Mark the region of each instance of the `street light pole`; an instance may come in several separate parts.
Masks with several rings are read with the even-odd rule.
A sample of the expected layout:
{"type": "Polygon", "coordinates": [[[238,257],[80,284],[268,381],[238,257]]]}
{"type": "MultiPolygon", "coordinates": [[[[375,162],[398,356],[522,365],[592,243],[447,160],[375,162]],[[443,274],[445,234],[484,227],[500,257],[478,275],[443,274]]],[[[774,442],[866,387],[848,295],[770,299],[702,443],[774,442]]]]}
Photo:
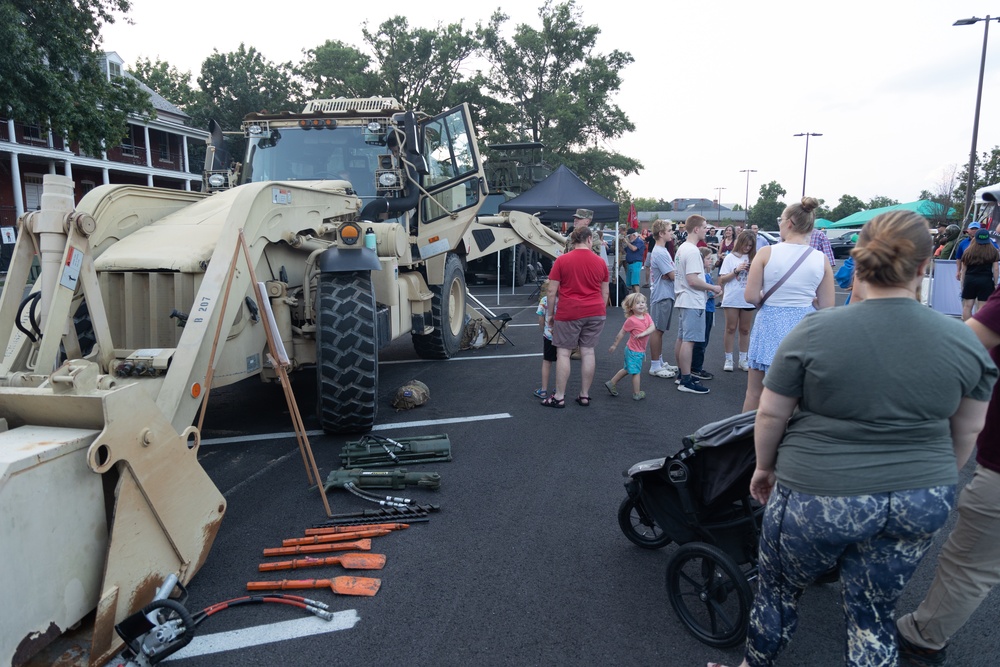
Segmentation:
{"type": "Polygon", "coordinates": [[[955,21],[953,26],[966,25],[972,25],[980,21],[984,21],[985,25],[982,51],[976,101],[970,158],[968,168],[968,177],[965,196],[965,207],[963,221],[966,215],[971,215],[972,208],[973,188],[975,177],[976,154],[981,102],[987,47],[989,22],[994,19],[1000,21],[1000,17],[991,18],[988,14],[984,19],[974,17],[955,21]]]}
{"type": "Polygon", "coordinates": [[[719,187],[715,188],[718,192],[717,199],[717,227],[721,220],[721,191],[727,188],[724,187],[719,187]]]}
{"type": "Polygon", "coordinates": [[[745,202],[744,213],[745,221],[744,228],[749,223],[748,214],[748,203],[749,183],[750,173],[755,173],[758,171],[754,169],[744,169],[739,171],[742,173],[746,173],[746,187],[745,202]]]}
{"type": "Polygon", "coordinates": [[[802,198],[805,198],[806,186],[806,177],[808,162],[808,158],[809,136],[823,136],[822,133],[812,133],[808,132],[806,133],[799,133],[792,135],[796,137],[806,136],[805,155],[803,178],[802,198]]]}

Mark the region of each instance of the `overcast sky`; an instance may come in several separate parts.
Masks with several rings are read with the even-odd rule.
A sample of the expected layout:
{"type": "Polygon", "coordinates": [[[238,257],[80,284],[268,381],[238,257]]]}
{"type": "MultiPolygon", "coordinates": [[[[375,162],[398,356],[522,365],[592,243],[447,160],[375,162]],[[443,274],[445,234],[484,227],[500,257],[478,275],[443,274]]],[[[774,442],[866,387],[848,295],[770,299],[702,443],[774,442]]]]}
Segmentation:
{"type": "MultiPolygon", "coordinates": [[[[844,0],[834,3],[723,0],[651,3],[580,0],[584,23],[601,27],[597,51],[626,50],[636,59],[622,74],[624,83],[615,101],[636,125],[636,131],[611,143],[611,148],[641,161],[646,168],[623,182],[634,197],[715,199],[721,186],[722,202],[743,204],[748,181],[741,169],[750,169],[749,194],[751,206],[762,183],[778,181],[793,202],[802,193],[805,141],[795,133],[823,133],[810,139],[806,192],[834,206],[844,193],[866,200],[878,195],[911,202],[925,189],[935,193],[969,157],[984,23],[953,27],[954,20],[1000,13],[1000,3],[981,0],[844,0]]],[[[373,28],[392,15],[405,14],[411,26],[432,27],[438,23],[485,21],[499,3],[420,3],[389,0],[373,3],[335,3],[295,0],[255,4],[185,0],[132,0],[131,25],[119,22],[104,29],[104,49],[117,52],[130,65],[140,57],[159,58],[197,76],[202,62],[212,51],[231,52],[243,41],[273,62],[300,61],[303,51],[334,38],[362,48],[361,26],[366,20],[373,28]]],[[[1000,24],[991,21],[977,152],[1000,146],[1000,24]]],[[[539,0],[503,0],[509,31],[519,22],[539,27],[539,0]]]]}

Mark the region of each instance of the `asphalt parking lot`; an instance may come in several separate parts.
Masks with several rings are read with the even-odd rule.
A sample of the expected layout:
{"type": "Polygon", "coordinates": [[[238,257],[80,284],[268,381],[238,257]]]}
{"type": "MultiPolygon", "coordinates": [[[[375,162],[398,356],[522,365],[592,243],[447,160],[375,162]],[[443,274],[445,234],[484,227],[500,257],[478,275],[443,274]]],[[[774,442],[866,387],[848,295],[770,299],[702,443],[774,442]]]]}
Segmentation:
{"type": "MultiPolygon", "coordinates": [[[[472,288],[488,307],[511,314],[510,343],[467,352],[447,362],[418,360],[407,341],[397,341],[381,355],[377,433],[395,438],[446,433],[451,443],[454,461],[410,467],[442,474],[440,490],[412,489],[391,492],[441,506],[428,522],[374,540],[372,552],[388,556],[383,571],[346,573],[335,566],[289,572],[284,578],[324,578],[346,574],[381,577],[382,588],[374,598],[338,597],[328,590],[301,593],[327,602],[337,614],[334,622],[304,619],[292,608],[274,605],[234,608],[212,617],[201,626],[195,642],[171,661],[183,666],[290,665],[333,661],[353,665],[704,665],[708,659],[738,665],[741,651],[708,648],[689,635],[672,611],[664,591],[665,565],[675,545],[652,551],[635,547],[620,532],[615,515],[624,496],[622,471],[637,462],[674,453],[685,434],[741,410],[746,375],[722,372],[722,329],[713,330],[706,367],[717,375],[705,397],[677,392],[673,381],[643,376],[644,402],[609,397],[600,385],[620,367],[621,358],[606,351],[624,318],[619,309],[611,309],[599,349],[593,404],[585,409],[568,400],[565,410],[543,409],[531,393],[538,385],[541,344],[531,287],[501,287],[498,305],[495,285],[472,288]],[[388,403],[396,388],[413,378],[430,386],[431,400],[419,409],[396,413],[388,403]]],[[[243,594],[246,581],[278,578],[256,572],[263,548],[275,546],[326,518],[317,491],[308,486],[282,394],[277,387],[250,383],[213,392],[199,458],[228,501],[228,512],[207,564],[190,585],[190,610],[243,594]]],[[[779,664],[824,667],[842,664],[842,622],[838,584],[811,587],[802,600],[799,630],[779,664]]],[[[951,665],[994,665],[1000,657],[1000,639],[995,632],[1000,602],[995,592],[953,641],[951,665]]],[[[339,466],[339,452],[347,438],[312,433],[310,438],[322,476],[339,466]]],[[[919,601],[933,573],[935,548],[905,592],[899,608],[908,611],[919,601]]],[[[312,414],[314,375],[303,371],[293,383],[308,429],[317,429],[312,414]]],[[[342,491],[329,492],[334,514],[375,507],[342,491]]],[[[576,396],[580,370],[575,365],[567,396],[576,396]]]]}

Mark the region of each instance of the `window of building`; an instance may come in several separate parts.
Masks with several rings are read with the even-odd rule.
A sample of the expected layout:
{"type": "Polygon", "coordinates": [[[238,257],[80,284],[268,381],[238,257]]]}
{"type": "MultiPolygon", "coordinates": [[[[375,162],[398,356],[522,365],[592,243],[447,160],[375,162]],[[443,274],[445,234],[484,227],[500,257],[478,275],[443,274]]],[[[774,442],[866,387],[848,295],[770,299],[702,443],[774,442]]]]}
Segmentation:
{"type": "Polygon", "coordinates": [[[121,65],[118,63],[112,61],[108,61],[108,66],[110,78],[120,78],[122,75],[121,65]]]}
{"type": "Polygon", "coordinates": [[[90,192],[95,186],[95,182],[88,180],[82,180],[80,183],[80,189],[82,194],[84,195],[90,192]]]}
{"type": "Polygon", "coordinates": [[[167,162],[171,161],[170,148],[170,134],[163,132],[159,134],[159,160],[167,162]]]}
{"type": "Polygon", "coordinates": [[[26,211],[31,211],[40,209],[40,200],[42,193],[43,177],[39,174],[25,174],[23,179],[25,194],[24,206],[26,211]]]}

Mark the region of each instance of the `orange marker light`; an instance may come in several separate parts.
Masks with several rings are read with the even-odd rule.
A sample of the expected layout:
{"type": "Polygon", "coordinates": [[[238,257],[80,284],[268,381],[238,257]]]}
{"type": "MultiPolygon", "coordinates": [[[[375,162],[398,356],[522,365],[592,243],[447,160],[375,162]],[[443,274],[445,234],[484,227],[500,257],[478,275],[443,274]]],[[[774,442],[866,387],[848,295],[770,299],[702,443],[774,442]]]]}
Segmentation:
{"type": "Polygon", "coordinates": [[[201,387],[200,383],[194,383],[191,387],[190,391],[192,398],[196,398],[200,397],[201,387]]]}

